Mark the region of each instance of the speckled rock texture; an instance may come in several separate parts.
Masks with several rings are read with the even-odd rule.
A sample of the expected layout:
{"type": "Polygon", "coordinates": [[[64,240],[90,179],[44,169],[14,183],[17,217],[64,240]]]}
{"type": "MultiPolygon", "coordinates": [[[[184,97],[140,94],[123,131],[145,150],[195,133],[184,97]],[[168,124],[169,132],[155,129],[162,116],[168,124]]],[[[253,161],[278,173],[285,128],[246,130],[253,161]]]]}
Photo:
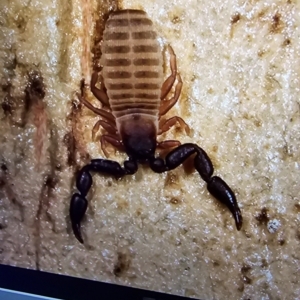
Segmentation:
{"type": "MultiPolygon", "coordinates": [[[[295,0],[275,1],[178,0],[174,1],[153,0],[149,1],[37,0],[0,0],[0,165],[0,263],[98,280],[203,299],[300,299],[300,229],[300,106],[299,97],[300,81],[300,2],[295,0]],[[205,184],[194,170],[181,167],[166,174],[157,174],[142,166],[136,174],[118,181],[106,176],[95,175],[92,189],[88,196],[89,206],[82,227],[85,244],[80,244],[73,236],[68,215],[70,198],[75,189],[75,174],[89,159],[103,157],[97,134],[96,141],[92,140],[91,131],[99,117],[80,104],[77,95],[85,78],[87,99],[97,107],[102,106],[91,94],[88,87],[92,71],[100,68],[100,44],[105,21],[110,11],[117,9],[132,8],[145,10],[154,23],[165,58],[165,78],[169,73],[168,53],[164,50],[169,43],[177,55],[178,70],[183,78],[183,89],[179,103],[167,114],[181,116],[193,130],[189,137],[178,127],[159,137],[196,143],[205,149],[213,161],[216,175],[222,176],[235,192],[244,218],[243,228],[238,233],[230,212],[209,194],[205,184]]],[[[126,159],[126,155],[110,148],[110,158],[122,163],[126,159]]]]}

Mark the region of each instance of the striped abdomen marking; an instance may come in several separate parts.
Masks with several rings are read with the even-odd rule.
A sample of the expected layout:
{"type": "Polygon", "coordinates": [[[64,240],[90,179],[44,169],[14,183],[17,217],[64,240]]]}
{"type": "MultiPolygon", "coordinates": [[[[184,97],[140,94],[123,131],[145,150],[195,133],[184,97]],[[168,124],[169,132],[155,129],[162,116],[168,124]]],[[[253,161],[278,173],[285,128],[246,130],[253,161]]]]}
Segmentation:
{"type": "Polygon", "coordinates": [[[157,35],[153,28],[152,22],[147,16],[145,12],[137,10],[122,10],[111,14],[106,24],[102,47],[102,55],[101,62],[103,66],[102,74],[109,99],[112,112],[116,118],[117,124],[120,119],[132,116],[132,114],[142,114],[153,119],[155,124],[157,124],[158,112],[160,101],[161,88],[163,80],[162,55],[157,39],[157,35]]]}

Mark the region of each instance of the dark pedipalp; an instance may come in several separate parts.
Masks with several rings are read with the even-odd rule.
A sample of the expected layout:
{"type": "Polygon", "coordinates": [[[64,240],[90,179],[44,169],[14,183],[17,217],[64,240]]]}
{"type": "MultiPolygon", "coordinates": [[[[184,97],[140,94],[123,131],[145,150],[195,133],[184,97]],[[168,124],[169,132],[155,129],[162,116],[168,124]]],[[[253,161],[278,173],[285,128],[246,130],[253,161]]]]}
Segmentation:
{"type": "Polygon", "coordinates": [[[92,179],[91,175],[88,170],[88,166],[84,166],[79,172],[78,177],[77,175],[76,186],[77,188],[80,192],[83,197],[85,197],[91,187],[92,183],[92,179]]]}
{"type": "Polygon", "coordinates": [[[72,225],[73,233],[80,243],[83,243],[83,240],[80,229],[80,223],[86,211],[87,207],[87,200],[81,195],[77,193],[76,193],[72,196],[70,206],[70,210],[69,212],[72,225]]]}
{"type": "Polygon", "coordinates": [[[80,243],[83,243],[83,240],[80,228],[80,224],[84,216],[87,209],[88,202],[85,198],[92,184],[92,177],[90,172],[94,172],[104,174],[111,175],[118,179],[126,175],[133,174],[137,171],[138,167],[137,162],[130,160],[124,161],[124,165],[123,169],[119,163],[111,160],[101,159],[93,159],[89,164],[85,166],[79,171],[76,182],[76,185],[79,192],[74,194],[71,199],[70,208],[69,213],[74,234],[80,243]]]}
{"type": "MultiPolygon", "coordinates": [[[[207,188],[211,195],[215,197],[217,200],[226,205],[231,212],[235,220],[237,230],[240,230],[242,226],[242,216],[235,197],[234,193],[224,180],[217,176],[212,176],[214,169],[210,159],[204,150],[195,144],[188,143],[179,146],[173,150],[166,156],[165,160],[161,158],[155,158],[151,155],[148,160],[151,169],[156,173],[160,173],[172,170],[176,168],[192,155],[195,155],[194,160],[194,166],[201,177],[207,184],[207,188]]],[[[74,234],[79,242],[83,243],[83,239],[81,234],[80,225],[87,208],[87,203],[86,196],[92,184],[92,177],[90,172],[94,172],[113,176],[117,179],[127,175],[134,174],[138,168],[137,160],[131,159],[124,162],[124,168],[117,162],[105,159],[93,159],[90,163],[82,168],[79,172],[76,183],[77,188],[79,192],[74,194],[71,200],[70,209],[70,217],[74,234]]]]}
{"type": "Polygon", "coordinates": [[[242,216],[239,208],[234,194],[230,187],[219,177],[215,176],[211,177],[214,171],[212,163],[210,159],[204,150],[195,144],[188,143],[179,146],[173,150],[166,156],[165,161],[160,158],[154,158],[150,163],[150,167],[154,172],[159,173],[175,169],[181,164],[189,157],[194,154],[196,154],[194,161],[194,166],[202,178],[207,184],[207,188],[210,193],[218,200],[227,206],[231,212],[235,220],[236,226],[239,231],[242,226],[242,216]]]}
{"type": "Polygon", "coordinates": [[[242,216],[236,200],[236,198],[233,192],[227,184],[219,177],[214,175],[208,183],[207,186],[208,191],[217,199],[228,207],[234,217],[236,224],[237,229],[240,230],[242,226],[242,216]]]}

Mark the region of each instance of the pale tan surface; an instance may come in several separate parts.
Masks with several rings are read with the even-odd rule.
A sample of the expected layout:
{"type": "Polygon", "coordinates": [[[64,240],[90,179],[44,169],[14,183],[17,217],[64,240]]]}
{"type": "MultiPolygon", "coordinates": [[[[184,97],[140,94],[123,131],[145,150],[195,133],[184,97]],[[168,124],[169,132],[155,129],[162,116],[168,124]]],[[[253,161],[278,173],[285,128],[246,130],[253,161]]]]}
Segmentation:
{"type": "MultiPolygon", "coordinates": [[[[140,168],[137,174],[119,181],[95,175],[86,219],[83,223],[85,245],[80,245],[72,234],[68,217],[68,209],[76,168],[88,161],[87,153],[94,158],[103,156],[97,143],[91,142],[91,129],[98,119],[90,111],[71,109],[82,75],[88,80],[90,75],[89,38],[85,33],[94,31],[87,24],[92,24],[111,6],[85,0],[68,2],[69,6],[62,6],[66,1],[32,1],[2,0],[0,4],[0,52],[1,88],[0,193],[0,255],[1,263],[94,279],[205,299],[299,299],[300,239],[299,159],[300,155],[299,81],[300,75],[300,4],[295,1],[212,1],[180,0],[167,4],[163,1],[123,1],[120,7],[144,9],[153,21],[163,43],[170,43],[177,54],[178,65],[184,84],[181,102],[169,115],[178,114],[194,129],[190,137],[179,131],[173,130],[165,136],[199,144],[209,153],[215,166],[216,174],[222,176],[235,190],[244,218],[244,227],[237,233],[230,213],[209,195],[203,182],[195,172],[187,175],[181,167],[169,174],[155,174],[146,168],[140,168]],[[38,70],[44,79],[46,94],[44,99],[35,101],[24,117],[24,91],[30,70],[38,70]],[[68,152],[72,147],[72,135],[76,140],[77,149],[74,162],[68,152]],[[12,115],[7,109],[12,106],[12,115]]],[[[117,153],[112,157],[122,163],[126,155],[117,153]]],[[[88,97],[96,106],[98,101],[88,97]]]]}

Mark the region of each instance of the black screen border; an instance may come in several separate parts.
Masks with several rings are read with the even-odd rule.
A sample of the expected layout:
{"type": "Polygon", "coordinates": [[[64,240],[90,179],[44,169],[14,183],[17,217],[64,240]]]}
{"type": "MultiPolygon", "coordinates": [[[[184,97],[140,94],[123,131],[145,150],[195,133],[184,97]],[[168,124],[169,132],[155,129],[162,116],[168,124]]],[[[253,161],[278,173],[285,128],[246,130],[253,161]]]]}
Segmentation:
{"type": "Polygon", "coordinates": [[[45,272],[4,265],[0,265],[0,287],[4,289],[13,290],[26,293],[43,296],[67,300],[82,300],[84,299],[93,300],[105,299],[114,300],[187,300],[191,298],[177,296],[151,291],[124,286],[108,283],[100,282],[68,276],[45,272]]]}

